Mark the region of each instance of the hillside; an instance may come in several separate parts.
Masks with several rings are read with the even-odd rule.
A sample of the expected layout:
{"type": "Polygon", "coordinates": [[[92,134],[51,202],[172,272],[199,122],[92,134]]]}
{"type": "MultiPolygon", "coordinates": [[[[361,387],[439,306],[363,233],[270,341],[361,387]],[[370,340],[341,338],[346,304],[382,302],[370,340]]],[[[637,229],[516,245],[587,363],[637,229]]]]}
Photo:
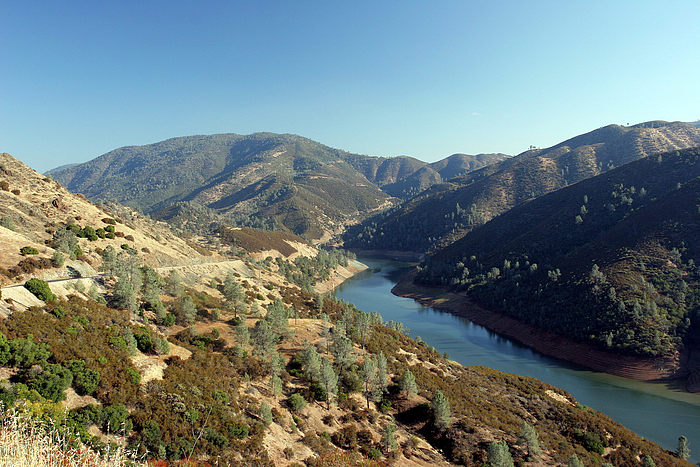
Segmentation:
{"type": "Polygon", "coordinates": [[[542,195],[605,172],[626,163],[654,153],[686,148],[700,145],[700,129],[687,123],[654,121],[628,127],[610,125],[570,139],[547,149],[531,150],[509,159],[457,177],[445,183],[435,185],[419,195],[348,230],[345,237],[347,247],[362,249],[399,250],[421,252],[450,243],[474,228],[518,205],[542,195]]]}
{"type": "Polygon", "coordinates": [[[469,233],[461,239],[430,256],[418,276],[418,281],[468,291],[468,295],[489,309],[503,313],[548,331],[605,349],[632,355],[667,358],[666,365],[671,365],[669,376],[682,376],[695,367],[700,343],[697,339],[700,322],[700,276],[695,265],[700,259],[700,149],[695,148],[646,157],[516,207],[469,233]]]}
{"type": "MultiPolygon", "coordinates": [[[[319,250],[290,233],[232,229],[222,232],[220,242],[198,238],[182,241],[165,227],[117,206],[110,207],[135,216],[130,222],[67,191],[5,154],[1,181],[9,184],[4,206],[17,197],[3,215],[13,215],[11,229],[0,227],[0,236],[18,244],[33,238],[38,254],[25,250],[25,258],[51,257],[51,267],[5,276],[33,298],[26,304],[11,285],[2,288],[3,313],[0,319],[0,400],[45,420],[74,446],[79,442],[102,452],[112,443],[143,459],[173,462],[186,459],[260,465],[385,465],[391,463],[410,466],[482,464],[498,453],[522,463],[565,464],[573,454],[588,464],[629,465],[648,455],[659,465],[688,465],[663,448],[641,438],[600,413],[579,404],[569,393],[536,380],[480,367],[461,367],[425,344],[403,334],[401,326],[316,292],[339,270],[357,268],[352,256],[337,250],[319,250]],[[29,276],[51,278],[47,271],[68,269],[53,263],[54,251],[64,251],[61,240],[74,234],[80,251],[70,263],[77,271],[101,270],[99,275],[29,287],[29,276]],[[111,213],[116,220],[103,223],[126,235],[102,238],[87,228],[111,213]],[[169,235],[159,254],[152,254],[149,242],[169,235]],[[61,194],[63,208],[45,206],[61,194]]],[[[3,253],[16,247],[3,243],[3,253]]]]}
{"type": "Polygon", "coordinates": [[[414,193],[442,180],[439,170],[449,174],[461,173],[499,159],[500,155],[460,156],[437,171],[425,163],[409,157],[381,158],[350,154],[295,135],[264,133],[249,135],[224,134],[175,138],[145,146],[133,146],[117,149],[86,163],[66,166],[52,170],[50,174],[72,191],[82,193],[92,200],[114,200],[193,231],[202,232],[216,224],[287,230],[306,237],[317,239],[367,215],[391,205],[391,197],[414,193]],[[429,171],[430,176],[414,175],[418,171],[429,171]]]}

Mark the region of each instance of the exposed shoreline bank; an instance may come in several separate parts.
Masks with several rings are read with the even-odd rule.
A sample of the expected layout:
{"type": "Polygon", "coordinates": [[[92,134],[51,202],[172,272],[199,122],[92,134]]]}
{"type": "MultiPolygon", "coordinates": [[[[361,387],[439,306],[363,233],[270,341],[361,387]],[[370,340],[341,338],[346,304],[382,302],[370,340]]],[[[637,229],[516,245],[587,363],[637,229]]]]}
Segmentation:
{"type": "MultiPolygon", "coordinates": [[[[647,358],[624,355],[606,351],[585,343],[577,342],[522,322],[503,314],[487,310],[470,301],[465,295],[448,291],[444,289],[421,286],[414,283],[415,270],[404,276],[391,290],[394,295],[413,299],[427,306],[464,317],[481,326],[515,340],[545,355],[569,362],[596,371],[641,381],[659,381],[683,378],[688,377],[687,358],[679,356],[674,358],[647,358]]],[[[698,388],[689,386],[687,389],[691,392],[698,388]]]]}

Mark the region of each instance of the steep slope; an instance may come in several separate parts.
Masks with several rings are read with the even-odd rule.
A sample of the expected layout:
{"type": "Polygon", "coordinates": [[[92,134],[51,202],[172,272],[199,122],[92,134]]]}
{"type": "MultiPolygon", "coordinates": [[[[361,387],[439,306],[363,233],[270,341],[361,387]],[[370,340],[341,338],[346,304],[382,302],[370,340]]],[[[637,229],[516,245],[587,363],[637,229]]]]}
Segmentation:
{"type": "Polygon", "coordinates": [[[526,201],[601,173],[650,154],[700,145],[700,129],[689,124],[678,122],[669,123],[655,121],[628,127],[610,125],[576,137],[546,149],[531,150],[514,157],[461,176],[433,187],[393,209],[379,215],[348,231],[345,237],[347,246],[355,248],[401,250],[423,252],[433,247],[450,243],[475,227],[526,201]]]}
{"type": "MultiPolygon", "coordinates": [[[[3,252],[0,265],[5,271],[16,269],[21,274],[22,268],[17,269],[23,260],[29,269],[33,259],[52,256],[55,252],[51,242],[54,233],[69,224],[100,230],[102,236],[93,239],[79,238],[79,244],[84,262],[66,258],[67,264],[79,269],[83,264],[100,262],[98,251],[110,244],[119,249],[122,244],[139,251],[148,263],[154,266],[160,266],[174,262],[195,262],[204,258],[194,247],[172,233],[166,223],[158,223],[125,209],[117,207],[97,207],[80,195],[75,195],[50,178],[36,172],[8,154],[4,153],[0,155],[0,235],[0,247],[3,252]],[[36,248],[40,254],[36,258],[32,255],[22,256],[20,249],[26,246],[36,248]],[[115,235],[104,236],[105,228],[114,230],[115,235]]],[[[51,274],[58,276],[70,274],[66,267],[52,269],[51,274]]]]}
{"type": "Polygon", "coordinates": [[[430,256],[417,278],[420,282],[467,290],[469,295],[485,306],[546,330],[605,349],[634,355],[671,358],[669,375],[688,373],[688,361],[680,358],[681,353],[696,352],[700,343],[697,338],[700,327],[700,274],[695,265],[700,259],[700,149],[694,148],[644,158],[516,207],[469,233],[461,239],[430,256]]]}

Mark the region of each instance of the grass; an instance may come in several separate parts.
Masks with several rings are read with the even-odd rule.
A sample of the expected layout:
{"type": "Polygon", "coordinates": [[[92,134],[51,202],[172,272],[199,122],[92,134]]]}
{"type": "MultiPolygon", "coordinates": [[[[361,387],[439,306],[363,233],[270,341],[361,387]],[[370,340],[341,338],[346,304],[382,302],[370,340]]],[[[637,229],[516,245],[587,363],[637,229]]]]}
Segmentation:
{"type": "Polygon", "coordinates": [[[76,447],[70,436],[66,432],[53,425],[38,421],[32,418],[25,412],[18,410],[11,409],[4,412],[0,422],[0,467],[10,466],[15,467],[31,466],[36,467],[76,467],[80,466],[101,467],[114,467],[144,465],[130,459],[123,448],[118,447],[103,454],[98,453],[85,447],[76,447]]]}

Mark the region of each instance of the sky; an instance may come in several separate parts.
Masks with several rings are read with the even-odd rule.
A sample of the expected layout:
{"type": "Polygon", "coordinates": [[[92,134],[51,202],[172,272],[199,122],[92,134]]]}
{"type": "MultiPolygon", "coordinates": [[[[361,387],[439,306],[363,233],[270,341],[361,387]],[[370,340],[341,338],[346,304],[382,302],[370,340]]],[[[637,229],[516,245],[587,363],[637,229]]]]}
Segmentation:
{"type": "Polygon", "coordinates": [[[86,161],[121,146],[148,144],[172,137],[196,134],[273,132],[298,134],[350,152],[384,156],[408,155],[432,162],[453,153],[502,152],[515,155],[533,145],[542,148],[610,123],[632,124],[655,119],[689,121],[700,120],[700,1],[403,1],[249,1],[33,2],[0,2],[0,152],[8,152],[41,172],[63,164],[86,161]]]}

